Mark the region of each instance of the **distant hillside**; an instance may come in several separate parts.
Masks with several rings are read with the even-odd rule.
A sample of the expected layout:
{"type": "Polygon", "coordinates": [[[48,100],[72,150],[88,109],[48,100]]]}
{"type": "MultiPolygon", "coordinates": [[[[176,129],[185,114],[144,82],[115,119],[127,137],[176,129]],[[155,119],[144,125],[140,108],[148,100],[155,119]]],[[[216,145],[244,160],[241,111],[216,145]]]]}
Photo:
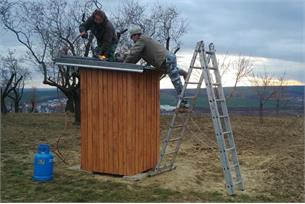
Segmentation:
{"type": "MultiPolygon", "coordinates": [[[[249,109],[258,107],[258,98],[255,87],[237,87],[237,89],[234,97],[227,101],[229,108],[247,108],[249,109]]],[[[301,109],[304,105],[304,86],[289,86],[285,87],[286,91],[286,95],[287,101],[283,108],[287,109],[294,108],[301,109]]],[[[63,98],[64,96],[61,92],[56,89],[37,89],[36,91],[38,102],[45,102],[45,101],[57,98],[63,98]]],[[[175,105],[176,101],[176,93],[174,89],[160,89],[160,101],[161,105],[175,105]]],[[[206,90],[202,89],[198,98],[197,107],[202,109],[208,108],[208,103],[207,99],[206,90]]],[[[24,96],[22,100],[23,102],[28,103],[32,90],[33,89],[25,89],[24,96]]],[[[275,108],[275,101],[270,100],[266,105],[265,108],[275,108]]],[[[229,94],[233,88],[229,87],[225,87],[224,90],[225,94],[229,94]]],[[[188,91],[189,96],[190,95],[194,94],[194,89],[188,91]]],[[[269,87],[267,91],[271,91],[274,87],[269,87]]]]}
{"type": "MultiPolygon", "coordinates": [[[[44,102],[52,99],[63,98],[65,97],[61,91],[55,88],[37,88],[36,90],[37,102],[44,102]]],[[[22,99],[22,103],[29,103],[30,98],[33,92],[34,91],[30,88],[26,89],[24,89],[24,95],[22,99]]]]}
{"type": "MultiPolygon", "coordinates": [[[[259,99],[256,93],[256,87],[237,87],[236,91],[233,97],[229,100],[227,102],[229,108],[257,108],[258,106],[259,99]]],[[[304,105],[304,86],[290,86],[286,87],[285,86],[286,94],[285,98],[287,99],[285,106],[282,108],[302,108],[304,105]]],[[[166,104],[171,105],[175,105],[176,99],[176,94],[175,90],[171,89],[162,89],[160,94],[161,96],[161,104],[164,105],[166,104]]],[[[201,89],[199,97],[197,101],[197,107],[204,108],[208,108],[208,102],[207,98],[206,89],[201,89]]],[[[264,106],[267,108],[271,108],[275,107],[275,101],[271,100],[264,106]]],[[[232,89],[231,87],[224,87],[225,96],[231,93],[232,89]]],[[[271,92],[275,87],[268,87],[267,91],[271,92]]],[[[188,92],[189,95],[193,95],[194,89],[188,92]]]]}

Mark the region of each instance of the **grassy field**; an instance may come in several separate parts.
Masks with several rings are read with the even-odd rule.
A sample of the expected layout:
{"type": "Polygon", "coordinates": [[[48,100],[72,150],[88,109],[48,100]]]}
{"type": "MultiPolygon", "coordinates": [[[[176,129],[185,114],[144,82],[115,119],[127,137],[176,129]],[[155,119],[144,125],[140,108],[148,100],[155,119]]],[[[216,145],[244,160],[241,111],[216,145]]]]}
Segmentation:
{"type": "MultiPolygon", "coordinates": [[[[194,118],[189,126],[188,138],[183,142],[182,148],[177,160],[177,170],[166,173],[137,182],[123,180],[121,177],[95,174],[77,170],[73,170],[69,167],[79,164],[79,156],[80,142],[79,127],[72,125],[72,117],[68,122],[68,126],[65,130],[65,114],[2,114],[1,137],[1,202],[8,202],[187,202],[304,202],[304,139],[303,118],[289,116],[275,117],[266,117],[264,125],[259,124],[257,117],[241,116],[232,116],[232,123],[243,177],[245,181],[245,192],[239,192],[234,196],[227,196],[223,184],[223,177],[218,158],[213,129],[209,116],[194,118]],[[68,163],[68,166],[55,157],[54,181],[45,183],[38,183],[31,180],[33,156],[38,143],[48,143],[54,145],[61,135],[60,148],[68,163]],[[196,130],[196,124],[200,124],[202,131],[196,130]]],[[[161,130],[164,135],[170,118],[163,116],[161,120],[161,130]]]]}
{"type": "MultiPolygon", "coordinates": [[[[259,105],[259,99],[256,93],[255,87],[237,87],[236,90],[235,95],[227,101],[228,108],[254,108],[258,109],[259,105]]],[[[290,102],[285,102],[281,101],[281,109],[292,109],[297,106],[300,107],[304,105],[301,101],[297,101],[296,98],[300,99],[304,98],[304,86],[288,86],[284,88],[285,92],[285,98],[290,102]]],[[[171,89],[161,89],[160,94],[160,100],[161,104],[175,105],[176,98],[176,94],[175,90],[171,89]]],[[[207,97],[206,89],[202,89],[197,100],[196,107],[203,108],[209,108],[207,97]]],[[[264,107],[267,108],[275,109],[276,105],[276,100],[270,100],[265,103],[264,107]]],[[[225,95],[229,95],[233,89],[230,87],[224,87],[224,91],[225,95]]],[[[268,87],[266,93],[270,93],[275,87],[268,87]]],[[[194,89],[188,89],[189,95],[194,95],[194,89]]]]}

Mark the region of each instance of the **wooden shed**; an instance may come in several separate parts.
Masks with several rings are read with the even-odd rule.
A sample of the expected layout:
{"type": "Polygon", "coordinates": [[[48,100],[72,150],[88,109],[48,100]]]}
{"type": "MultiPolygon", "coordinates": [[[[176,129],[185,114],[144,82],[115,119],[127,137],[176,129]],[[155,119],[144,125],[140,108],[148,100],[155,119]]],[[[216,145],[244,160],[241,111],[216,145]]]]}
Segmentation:
{"type": "Polygon", "coordinates": [[[143,66],[128,64],[90,60],[61,58],[59,64],[78,66],[80,70],[81,115],[81,169],[94,172],[122,175],[134,175],[145,171],[154,168],[159,158],[160,135],[159,106],[160,108],[159,95],[159,73],[154,70],[145,70],[143,66]]]}

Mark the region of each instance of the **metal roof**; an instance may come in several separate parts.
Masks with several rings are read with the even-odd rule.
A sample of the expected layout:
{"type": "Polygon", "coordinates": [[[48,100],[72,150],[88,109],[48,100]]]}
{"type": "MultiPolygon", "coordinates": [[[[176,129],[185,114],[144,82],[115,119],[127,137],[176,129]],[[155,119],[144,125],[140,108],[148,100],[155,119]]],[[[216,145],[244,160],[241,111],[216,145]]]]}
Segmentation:
{"type": "Polygon", "coordinates": [[[142,72],[145,70],[143,69],[148,69],[152,70],[154,68],[150,67],[144,66],[134,64],[114,62],[102,61],[95,58],[86,57],[74,56],[61,56],[52,60],[56,63],[56,65],[76,66],[76,67],[88,69],[93,69],[114,70],[120,71],[135,72],[142,72]]]}

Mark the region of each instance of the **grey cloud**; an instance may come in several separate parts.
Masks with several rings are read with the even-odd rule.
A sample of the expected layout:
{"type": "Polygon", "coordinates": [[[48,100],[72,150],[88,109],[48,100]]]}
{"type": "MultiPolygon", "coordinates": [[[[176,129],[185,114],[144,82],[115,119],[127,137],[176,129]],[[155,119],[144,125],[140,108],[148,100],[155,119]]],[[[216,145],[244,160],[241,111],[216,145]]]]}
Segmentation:
{"type": "Polygon", "coordinates": [[[303,61],[304,53],[304,2],[296,0],[264,1],[260,0],[246,1],[237,0],[231,1],[206,1],[192,0],[193,4],[183,8],[176,4],[178,8],[188,17],[190,23],[189,28],[189,33],[183,37],[184,47],[191,47],[194,43],[194,39],[198,40],[201,39],[208,41],[214,41],[219,51],[224,52],[228,51],[233,54],[241,53],[248,55],[283,59],[297,61],[303,61]]]}
{"type": "MultiPolygon", "coordinates": [[[[182,50],[192,49],[198,40],[203,40],[207,42],[214,42],[218,51],[224,53],[228,51],[231,54],[243,54],[247,55],[282,59],[294,61],[303,61],[304,57],[304,6],[305,2],[301,0],[205,0],[168,0],[166,1],[160,1],[161,4],[172,5],[176,7],[180,12],[184,16],[188,19],[189,27],[188,32],[182,39],[182,50]]],[[[17,45],[16,38],[12,34],[8,34],[0,30],[1,38],[0,43],[4,46],[17,45]]],[[[102,7],[109,13],[115,12],[122,0],[105,0],[102,7]]],[[[150,0],[141,0],[145,4],[153,4],[150,0]]]]}

